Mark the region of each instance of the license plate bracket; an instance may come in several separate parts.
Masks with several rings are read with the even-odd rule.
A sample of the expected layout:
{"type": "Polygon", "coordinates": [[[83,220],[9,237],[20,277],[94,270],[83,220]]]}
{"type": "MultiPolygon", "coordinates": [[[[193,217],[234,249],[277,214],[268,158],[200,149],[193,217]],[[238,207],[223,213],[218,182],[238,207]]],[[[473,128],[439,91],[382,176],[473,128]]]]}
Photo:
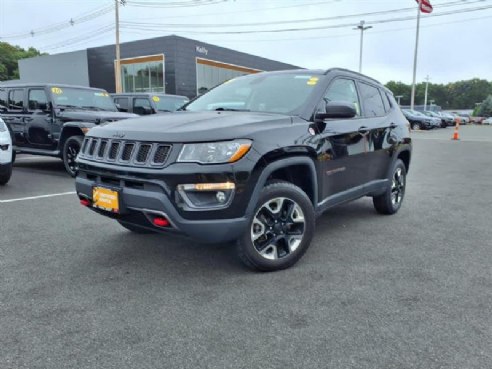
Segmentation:
{"type": "Polygon", "coordinates": [[[106,211],[113,213],[120,213],[120,190],[106,187],[98,186],[94,186],[92,190],[92,203],[93,207],[106,211]]]}

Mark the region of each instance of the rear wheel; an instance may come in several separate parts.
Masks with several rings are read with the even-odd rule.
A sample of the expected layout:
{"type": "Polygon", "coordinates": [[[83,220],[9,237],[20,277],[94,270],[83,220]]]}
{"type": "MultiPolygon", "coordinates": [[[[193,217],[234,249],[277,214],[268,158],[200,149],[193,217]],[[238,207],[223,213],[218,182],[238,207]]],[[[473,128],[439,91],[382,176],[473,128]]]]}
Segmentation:
{"type": "Polygon", "coordinates": [[[12,171],[12,163],[10,163],[3,166],[2,171],[0,171],[0,185],[4,185],[7,184],[11,177],[12,171]]]}
{"type": "Polygon", "coordinates": [[[238,255],[247,266],[253,269],[263,271],[273,271],[288,268],[297,262],[307,250],[313,237],[315,226],[315,216],[313,206],[309,198],[299,187],[287,182],[276,182],[263,188],[262,192],[253,217],[246,232],[238,241],[238,255]]]}
{"type": "Polygon", "coordinates": [[[75,177],[78,171],[78,165],[76,161],[77,156],[82,146],[83,138],[82,136],[70,136],[66,141],[64,145],[63,150],[62,157],[66,171],[68,172],[70,176],[75,177]]]}
{"type": "Polygon", "coordinates": [[[412,130],[421,130],[422,128],[421,123],[417,122],[411,124],[413,125],[411,126],[412,130]]]}
{"type": "Polygon", "coordinates": [[[390,215],[396,213],[401,206],[404,197],[406,185],[406,167],[402,160],[397,159],[393,167],[392,173],[387,190],[381,195],[373,197],[373,203],[376,211],[382,214],[390,215]]]}

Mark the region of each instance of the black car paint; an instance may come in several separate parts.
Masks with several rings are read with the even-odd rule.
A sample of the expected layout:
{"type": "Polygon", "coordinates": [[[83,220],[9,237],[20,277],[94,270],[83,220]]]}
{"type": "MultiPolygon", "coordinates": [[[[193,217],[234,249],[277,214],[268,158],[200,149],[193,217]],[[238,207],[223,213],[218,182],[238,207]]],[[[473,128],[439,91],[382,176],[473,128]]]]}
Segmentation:
{"type": "Polygon", "coordinates": [[[181,112],[128,120],[94,128],[88,135],[92,137],[110,138],[114,135],[124,135],[125,139],[168,143],[173,145],[167,165],[161,169],[126,167],[79,158],[79,175],[76,180],[76,189],[80,197],[91,199],[93,185],[109,186],[121,191],[122,209],[118,219],[159,231],[142,216],[142,209],[162,211],[176,227],[177,231],[205,242],[227,241],[238,237],[251,217],[261,190],[272,175],[281,170],[295,182],[299,182],[311,200],[318,214],[330,207],[366,195],[377,195],[387,188],[390,168],[397,158],[403,158],[408,169],[411,153],[411,141],[407,122],[391,93],[374,80],[353,72],[337,69],[326,71],[307,71],[320,78],[311,99],[294,115],[288,115],[253,112],[233,112],[229,111],[181,112]],[[340,77],[363,81],[377,87],[391,97],[392,109],[383,117],[365,118],[362,106],[362,117],[351,119],[336,119],[319,122],[314,119],[314,114],[324,92],[333,80],[340,77]],[[252,149],[241,159],[234,163],[206,165],[194,163],[177,163],[176,159],[184,143],[228,140],[249,139],[253,141],[252,149]],[[192,210],[184,208],[176,195],[176,186],[187,183],[223,182],[232,180],[237,186],[231,205],[221,209],[192,210]]]}

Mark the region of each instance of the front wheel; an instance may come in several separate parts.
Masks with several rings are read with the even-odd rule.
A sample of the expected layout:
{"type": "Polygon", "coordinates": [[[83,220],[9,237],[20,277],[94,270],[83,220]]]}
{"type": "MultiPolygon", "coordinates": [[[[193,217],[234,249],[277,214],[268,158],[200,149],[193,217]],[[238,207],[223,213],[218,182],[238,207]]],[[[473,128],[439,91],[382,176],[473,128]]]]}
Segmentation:
{"type": "Polygon", "coordinates": [[[422,128],[421,124],[418,122],[414,123],[413,123],[411,127],[413,131],[414,130],[421,130],[422,128]]]}
{"type": "Polygon", "coordinates": [[[66,170],[70,176],[75,177],[78,171],[78,165],[76,162],[76,158],[82,146],[83,138],[82,136],[70,136],[66,141],[63,147],[62,159],[66,170]]]}
{"type": "Polygon", "coordinates": [[[313,237],[315,226],[315,215],[313,206],[308,196],[299,187],[287,182],[276,182],[263,188],[253,217],[246,232],[238,241],[238,254],[244,264],[253,269],[261,271],[273,271],[288,268],[297,262],[307,250],[313,237]]]}
{"type": "Polygon", "coordinates": [[[2,186],[8,183],[11,177],[12,171],[12,163],[9,163],[4,166],[0,172],[0,185],[2,185],[2,186]]]}
{"type": "Polygon", "coordinates": [[[397,159],[394,165],[391,173],[390,184],[385,192],[381,195],[373,197],[373,203],[376,211],[382,214],[390,215],[396,213],[401,206],[404,197],[406,186],[406,167],[402,160],[397,159]]]}

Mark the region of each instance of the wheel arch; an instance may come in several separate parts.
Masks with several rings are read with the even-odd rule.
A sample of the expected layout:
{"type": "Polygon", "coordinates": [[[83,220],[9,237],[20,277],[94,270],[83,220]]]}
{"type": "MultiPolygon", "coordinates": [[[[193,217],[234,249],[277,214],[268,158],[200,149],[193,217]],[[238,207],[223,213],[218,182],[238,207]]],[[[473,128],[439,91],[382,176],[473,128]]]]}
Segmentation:
{"type": "Polygon", "coordinates": [[[64,145],[66,141],[69,137],[76,136],[85,136],[85,135],[82,129],[85,128],[89,128],[76,123],[68,123],[63,126],[61,135],[60,136],[59,144],[58,146],[60,151],[60,155],[62,155],[64,145]]]}
{"type": "Polygon", "coordinates": [[[316,169],[313,159],[307,156],[293,156],[276,160],[264,167],[256,183],[252,194],[251,199],[246,211],[246,215],[250,216],[253,212],[259,198],[261,191],[268,182],[273,180],[284,180],[293,184],[301,188],[307,195],[311,201],[314,207],[316,207],[317,201],[318,187],[316,169]]]}

